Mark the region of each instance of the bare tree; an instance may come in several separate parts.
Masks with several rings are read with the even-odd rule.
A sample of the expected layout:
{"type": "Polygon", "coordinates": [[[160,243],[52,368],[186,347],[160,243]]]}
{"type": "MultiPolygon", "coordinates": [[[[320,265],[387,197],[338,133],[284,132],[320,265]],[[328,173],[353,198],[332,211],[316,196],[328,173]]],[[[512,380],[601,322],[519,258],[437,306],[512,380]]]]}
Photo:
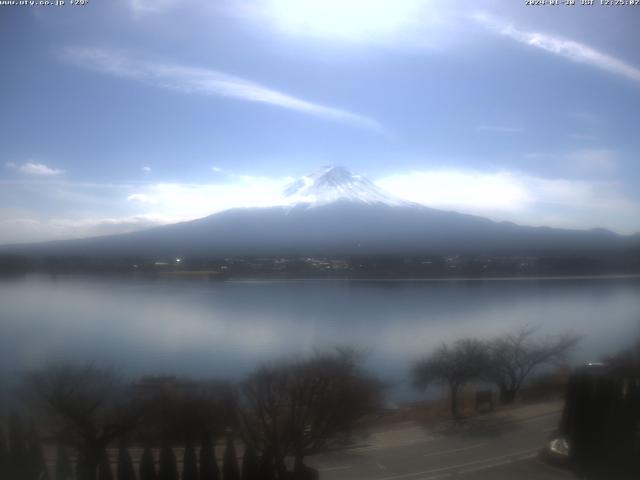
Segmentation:
{"type": "MultiPolygon", "coordinates": [[[[205,435],[203,439],[200,451],[199,464],[199,480],[219,480],[220,474],[215,454],[215,450],[210,435],[205,435]]],[[[145,480],[142,477],[141,480],[145,480]]]]}
{"type": "Polygon", "coordinates": [[[251,445],[247,445],[244,454],[242,464],[242,480],[256,480],[260,478],[259,473],[259,460],[255,451],[251,445]]]}
{"type": "Polygon", "coordinates": [[[58,444],[56,450],[56,457],[54,475],[54,480],[72,480],[73,476],[70,457],[66,448],[64,445],[58,444]]]}
{"type": "Polygon", "coordinates": [[[450,345],[443,344],[430,355],[414,364],[412,374],[415,385],[420,388],[426,388],[433,384],[445,385],[449,388],[451,414],[455,419],[460,418],[458,404],[458,394],[461,388],[470,381],[480,378],[486,369],[488,357],[485,343],[475,339],[461,339],[450,345]]]}
{"type": "Polygon", "coordinates": [[[155,463],[152,452],[149,446],[145,445],[138,467],[139,472],[138,478],[141,480],[156,480],[156,472],[155,463]]]}
{"type": "Polygon", "coordinates": [[[48,479],[48,475],[44,453],[40,438],[39,432],[37,430],[35,424],[32,423],[27,434],[28,456],[28,465],[29,475],[27,478],[34,480],[43,480],[48,479]]]}
{"type": "Polygon", "coordinates": [[[140,428],[143,437],[175,443],[193,443],[207,436],[215,437],[221,434],[229,419],[229,389],[226,383],[211,381],[197,381],[186,378],[166,377],[145,377],[134,384],[135,396],[145,403],[147,409],[144,421],[140,428]]]}
{"type": "Polygon", "coordinates": [[[499,389],[501,402],[505,404],[512,403],[527,377],[535,370],[544,365],[560,364],[566,361],[567,354],[575,347],[579,340],[578,336],[567,333],[556,336],[549,336],[542,338],[535,338],[535,329],[528,327],[523,327],[511,333],[505,334],[490,341],[488,345],[489,362],[486,374],[487,379],[495,383],[499,389]]]}
{"type": "MultiPolygon", "coordinates": [[[[263,366],[253,373],[244,383],[239,391],[237,405],[240,426],[245,442],[262,451],[264,460],[266,459],[265,452],[269,452],[270,462],[274,463],[283,459],[286,454],[286,439],[285,432],[287,395],[287,369],[283,366],[263,366]]],[[[283,461],[281,465],[273,466],[275,470],[282,470],[284,466],[283,461]]]]}
{"type": "Polygon", "coordinates": [[[29,455],[27,438],[25,428],[21,416],[16,412],[12,412],[9,419],[9,427],[8,431],[9,437],[9,456],[8,460],[9,474],[9,478],[29,478],[29,455]]]}
{"type": "Polygon", "coordinates": [[[158,469],[157,480],[178,480],[179,476],[176,457],[172,447],[167,443],[165,442],[161,448],[158,461],[159,467],[158,469]]]}
{"type": "Polygon", "coordinates": [[[132,458],[125,443],[121,442],[119,446],[118,452],[117,465],[117,476],[118,480],[136,480],[135,470],[132,458]]]}
{"type": "Polygon", "coordinates": [[[238,464],[234,441],[232,435],[227,436],[225,451],[223,457],[222,476],[224,480],[241,480],[240,470],[238,464]]]}
{"type": "Polygon", "coordinates": [[[301,468],[305,454],[327,447],[328,443],[340,435],[348,435],[361,419],[379,405],[380,395],[380,383],[362,371],[358,366],[359,357],[355,351],[343,350],[331,355],[319,355],[291,367],[288,385],[288,395],[289,399],[287,423],[287,436],[296,461],[296,468],[301,468]]]}
{"type": "Polygon", "coordinates": [[[609,365],[614,373],[619,376],[623,375],[640,377],[640,340],[629,348],[621,351],[609,357],[604,359],[604,363],[609,365]]]}
{"type": "Polygon", "coordinates": [[[0,478],[7,478],[9,475],[9,452],[7,444],[5,439],[2,425],[0,423],[0,478]]]}
{"type": "Polygon", "coordinates": [[[79,366],[59,364],[31,374],[28,379],[29,386],[34,394],[33,398],[43,409],[56,436],[77,448],[82,463],[78,468],[87,479],[95,479],[102,453],[109,443],[135,427],[142,413],[142,408],[127,396],[124,387],[112,370],[88,366],[79,366]]]}
{"type": "Polygon", "coordinates": [[[197,457],[195,449],[192,442],[188,441],[185,447],[183,458],[183,466],[181,478],[183,480],[198,480],[198,472],[197,457]]]}
{"type": "Polygon", "coordinates": [[[347,434],[379,403],[380,384],[360,369],[357,356],[351,352],[340,351],[332,354],[319,354],[306,360],[262,368],[252,375],[244,385],[240,395],[239,406],[242,429],[247,441],[263,452],[263,457],[272,459],[278,479],[284,476],[284,456],[294,455],[297,470],[301,470],[305,455],[322,448],[341,435],[347,434]]]}

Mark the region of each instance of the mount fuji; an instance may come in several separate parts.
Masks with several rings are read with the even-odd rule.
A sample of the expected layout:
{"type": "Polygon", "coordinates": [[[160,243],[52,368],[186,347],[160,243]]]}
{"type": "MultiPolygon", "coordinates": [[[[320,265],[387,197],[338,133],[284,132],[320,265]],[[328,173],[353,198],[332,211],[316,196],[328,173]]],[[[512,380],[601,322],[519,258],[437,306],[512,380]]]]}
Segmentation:
{"type": "Polygon", "coordinates": [[[284,194],[287,201],[295,205],[305,205],[309,208],[328,204],[338,201],[343,201],[366,205],[411,206],[418,206],[418,205],[395,198],[388,195],[365,177],[353,174],[343,167],[335,166],[327,166],[311,175],[303,177],[285,187],[284,194]]]}
{"type": "Polygon", "coordinates": [[[202,257],[251,256],[422,254],[454,255],[461,254],[490,255],[556,255],[624,253],[630,250],[639,251],[640,239],[638,235],[624,236],[603,229],[575,230],[520,226],[509,222],[497,222],[481,217],[434,209],[392,197],[365,178],[340,167],[325,167],[314,174],[300,178],[287,186],[283,193],[284,205],[261,208],[234,208],[199,219],[130,233],[82,239],[1,247],[0,252],[33,255],[60,255],[113,257],[138,256],[148,258],[194,256],[202,257]]]}

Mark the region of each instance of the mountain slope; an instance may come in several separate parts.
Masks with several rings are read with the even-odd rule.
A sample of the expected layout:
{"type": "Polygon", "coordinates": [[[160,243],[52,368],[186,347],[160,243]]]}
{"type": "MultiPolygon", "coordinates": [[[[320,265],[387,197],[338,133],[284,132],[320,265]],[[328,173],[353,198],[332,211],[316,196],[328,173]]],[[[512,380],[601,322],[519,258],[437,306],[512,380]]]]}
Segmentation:
{"type": "Polygon", "coordinates": [[[178,256],[299,255],[407,254],[411,253],[442,254],[537,255],[556,254],[596,254],[625,251],[639,244],[636,236],[623,236],[601,229],[585,231],[520,226],[505,222],[496,222],[476,216],[438,210],[392,198],[381,191],[372,183],[341,168],[325,168],[318,174],[306,177],[290,185],[285,192],[290,203],[282,207],[232,209],[200,219],[132,233],[85,239],[3,247],[4,252],[44,255],[172,257],[178,256]]]}

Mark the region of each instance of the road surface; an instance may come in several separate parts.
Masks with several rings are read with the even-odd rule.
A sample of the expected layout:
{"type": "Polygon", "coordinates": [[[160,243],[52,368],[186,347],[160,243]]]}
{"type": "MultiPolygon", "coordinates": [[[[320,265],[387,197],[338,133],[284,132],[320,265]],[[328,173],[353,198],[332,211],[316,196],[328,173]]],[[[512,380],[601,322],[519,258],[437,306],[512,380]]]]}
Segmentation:
{"type": "Polygon", "coordinates": [[[529,480],[538,479],[567,479],[576,478],[567,471],[551,466],[537,458],[549,435],[557,426],[562,404],[555,402],[476,417],[457,427],[452,427],[437,434],[429,432],[414,423],[399,424],[374,433],[361,443],[349,449],[329,453],[310,458],[309,463],[320,470],[320,480],[436,480],[449,478],[529,480]]]}

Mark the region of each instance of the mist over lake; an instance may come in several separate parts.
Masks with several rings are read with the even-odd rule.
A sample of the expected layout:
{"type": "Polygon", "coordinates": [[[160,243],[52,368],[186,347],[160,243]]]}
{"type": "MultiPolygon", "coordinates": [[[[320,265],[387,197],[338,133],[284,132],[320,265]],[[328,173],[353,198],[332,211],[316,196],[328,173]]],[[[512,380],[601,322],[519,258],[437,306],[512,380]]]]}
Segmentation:
{"type": "Polygon", "coordinates": [[[113,366],[126,375],[161,373],[238,379],[258,364],[339,346],[354,346],[367,352],[366,367],[393,383],[396,397],[409,395],[408,369],[412,361],[442,343],[464,336],[486,337],[524,325],[539,327],[539,334],[554,334],[570,330],[584,337],[571,358],[574,363],[592,361],[627,346],[640,336],[640,277],[359,281],[321,280],[207,281],[119,276],[65,276],[29,275],[14,279],[4,279],[0,284],[0,373],[7,376],[54,361],[79,361],[113,366]]]}

